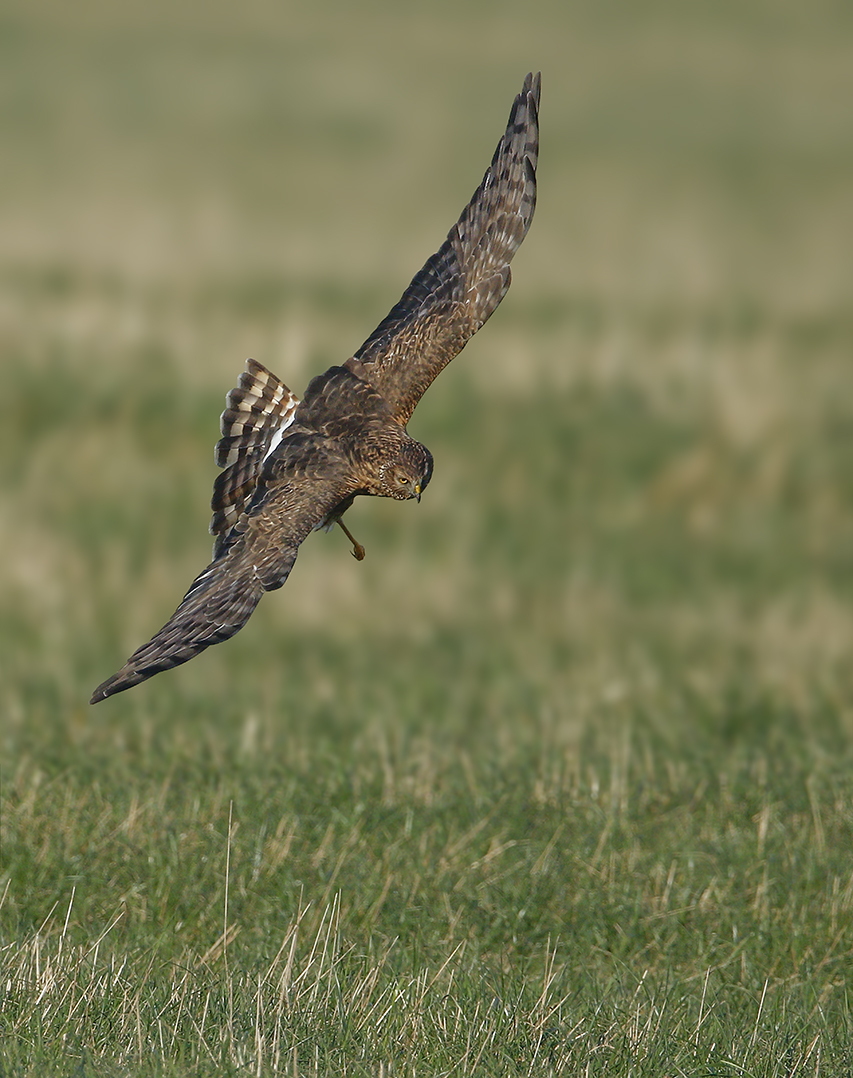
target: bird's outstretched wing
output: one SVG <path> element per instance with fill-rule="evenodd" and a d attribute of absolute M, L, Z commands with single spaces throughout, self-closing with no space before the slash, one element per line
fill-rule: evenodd
<path fill-rule="evenodd" d="M 383 394 L 397 419 L 405 425 L 427 387 L 496 309 L 509 287 L 511 279 L 509 264 L 529 229 L 535 208 L 540 75 L 529 74 L 511 109 L 508 125 L 480 185 L 442 246 L 415 276 L 400 300 L 346 365 Z"/>
<path fill-rule="evenodd" d="M 217 551 L 211 564 L 196 578 L 172 617 L 152 639 L 134 652 L 122 669 L 95 689 L 90 702 L 95 703 L 133 686 L 162 671 L 184 663 L 209 646 L 231 637 L 246 623 L 265 591 L 275 590 L 284 584 L 296 559 L 299 546 L 312 529 L 352 493 L 354 484 L 340 455 L 326 438 L 295 432 L 288 437 L 286 450 L 277 454 L 274 463 L 257 482 L 249 504 L 228 532 L 217 541 Z"/>

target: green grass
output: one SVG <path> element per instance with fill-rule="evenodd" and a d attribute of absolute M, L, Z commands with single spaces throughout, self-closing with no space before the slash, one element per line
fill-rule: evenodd
<path fill-rule="evenodd" d="M 853 673 L 853 400 L 851 291 L 853 26 L 844 6 L 597 4 L 362 6 L 209 5 L 205 8 L 64 6 L 33 7 L 12 3 L 0 19 L 4 167 L 0 172 L 0 540 L 0 1075 L 162 1075 L 842 1075 L 853 1069 Z M 89 692 L 164 621 L 209 555 L 208 504 L 221 401 L 251 353 L 300 391 L 313 373 L 357 348 L 449 226 L 482 173 L 523 74 L 543 67 L 541 202 L 504 307 L 423 400 L 410 428 L 436 455 L 436 475 L 420 507 L 361 502 L 347 516 L 368 557 L 356 565 L 341 534 L 310 538 L 285 589 L 265 599 L 243 633 L 185 666 L 92 709 Z"/>

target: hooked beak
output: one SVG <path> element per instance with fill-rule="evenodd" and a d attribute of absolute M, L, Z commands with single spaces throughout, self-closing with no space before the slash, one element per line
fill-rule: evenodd
<path fill-rule="evenodd" d="M 421 487 L 420 483 L 417 483 L 414 488 L 414 492 L 418 502 L 419 503 L 421 499 Z"/>

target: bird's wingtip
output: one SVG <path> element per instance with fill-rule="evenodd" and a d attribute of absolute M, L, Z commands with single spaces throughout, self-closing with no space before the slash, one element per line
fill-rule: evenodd
<path fill-rule="evenodd" d="M 88 704 L 93 705 L 107 698 L 110 694 L 110 693 L 107 687 L 109 683 L 105 682 L 93 691 Z"/>
<path fill-rule="evenodd" d="M 138 683 L 142 678 L 129 675 L 128 670 L 124 668 L 106 680 L 97 687 L 92 694 L 89 701 L 90 705 L 96 704 Z"/>
<path fill-rule="evenodd" d="M 541 90 L 541 71 L 531 72 L 527 74 L 525 78 L 522 92 L 532 94 L 538 106 Z"/>

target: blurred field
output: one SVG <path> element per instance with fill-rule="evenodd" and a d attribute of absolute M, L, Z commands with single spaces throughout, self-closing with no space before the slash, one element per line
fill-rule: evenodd
<path fill-rule="evenodd" d="M 853 958 L 853 257 L 853 13 L 843 4 L 431 3 L 133 5 L 9 2 L 0 15 L 0 361 L 3 379 L 0 469 L 0 1065 L 3 1075 L 846 1074 L 853 1066 L 849 989 Z M 90 710 L 88 694 L 166 619 L 209 554 L 208 507 L 221 401 L 252 354 L 300 392 L 312 374 L 352 354 L 438 243 L 479 181 L 526 70 L 543 69 L 540 205 L 504 306 L 425 398 L 409 428 L 434 451 L 437 473 L 421 506 L 361 502 L 347 518 L 369 555 L 356 565 L 341 534 L 312 536 L 284 590 L 266 598 L 242 634 L 175 671 Z"/>

